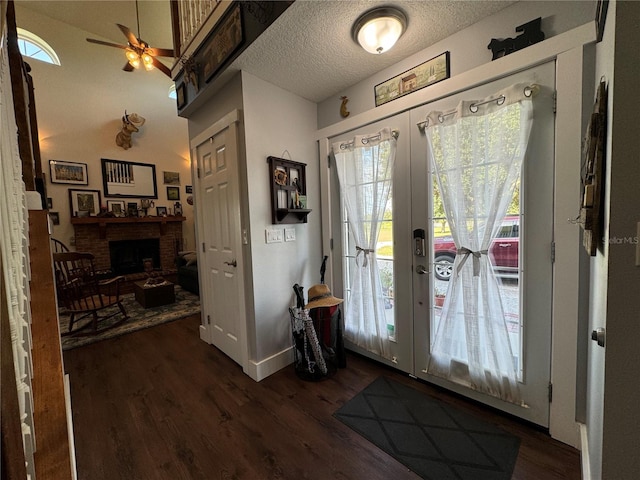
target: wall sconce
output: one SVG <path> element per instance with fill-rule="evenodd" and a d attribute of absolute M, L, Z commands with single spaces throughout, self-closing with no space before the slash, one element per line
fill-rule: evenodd
<path fill-rule="evenodd" d="M 380 7 L 367 11 L 357 19 L 352 28 L 352 36 L 354 40 L 361 45 L 363 49 L 370 53 L 377 54 L 383 53 L 391 49 L 396 42 L 405 31 L 407 24 L 407 19 L 405 14 L 401 10 L 391 7 Z"/>

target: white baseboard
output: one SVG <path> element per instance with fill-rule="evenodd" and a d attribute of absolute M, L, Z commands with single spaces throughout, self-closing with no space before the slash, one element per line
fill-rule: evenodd
<path fill-rule="evenodd" d="M 581 456 L 582 478 L 584 480 L 592 480 L 591 476 L 590 465 L 589 443 L 588 438 L 588 433 L 586 424 L 582 423 L 578 423 L 579 428 L 580 432 L 580 436 L 581 446 L 580 444 Z"/>
<path fill-rule="evenodd" d="M 294 360 L 293 348 L 289 347 L 261 361 L 257 362 L 250 360 L 245 373 L 257 382 L 258 382 L 276 372 L 292 364 Z"/>
<path fill-rule="evenodd" d="M 212 343 L 210 339 L 210 335 L 208 330 L 204 325 L 200 325 L 199 327 L 199 331 L 200 339 L 204 341 L 209 344 L 213 344 Z"/>

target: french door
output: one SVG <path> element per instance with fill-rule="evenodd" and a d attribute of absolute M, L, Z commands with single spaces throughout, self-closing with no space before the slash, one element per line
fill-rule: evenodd
<path fill-rule="evenodd" d="M 554 140 L 553 94 L 555 79 L 555 63 L 551 62 L 474 88 L 332 138 L 330 142 L 347 141 L 356 135 L 374 133 L 386 126 L 399 131 L 392 193 L 376 252 L 385 299 L 387 330 L 392 347 L 390 358 L 382 358 L 348 344 L 349 348 L 413 375 L 543 426 L 548 426 L 551 330 Z M 517 82 L 539 85 L 534 102 L 534 121 L 518 188 L 497 237 L 493 242 L 489 253 L 500 283 L 500 293 L 521 391 L 526 407 L 505 402 L 427 373 L 430 348 L 441 311 L 440 294 L 446 295 L 449 277 L 456 274 L 451 267 L 455 253 L 432 174 L 425 133 L 417 127 L 431 110 L 446 111 L 454 109 L 461 100 L 482 99 Z M 339 195 L 333 195 L 333 231 L 341 231 L 341 242 L 334 233 L 334 267 L 343 274 L 334 276 L 335 288 L 348 298 L 350 270 L 358 267 Z M 335 177 L 331 184 L 339 185 Z"/>
<path fill-rule="evenodd" d="M 408 112 L 346 133 L 331 139 L 332 143 L 350 142 L 358 134 L 375 134 L 386 126 L 398 132 L 393 182 L 390 197 L 386 208 L 377 243 L 376 254 L 383 292 L 386 322 L 386 334 L 389 340 L 389 356 L 383 357 L 368 352 L 346 340 L 348 347 L 353 350 L 409 373 L 413 372 L 413 341 L 411 276 L 399 273 L 412 270 L 409 241 L 400 229 L 410 223 L 409 207 L 410 201 L 410 116 Z M 339 194 L 339 187 L 333 188 L 332 206 L 334 223 L 331 230 L 340 234 L 334 234 L 334 270 L 343 274 L 334 276 L 334 288 L 336 292 L 342 291 L 347 304 L 350 293 L 349 282 L 355 269 L 359 268 L 355 242 L 349 230 L 346 213 Z M 340 185 L 334 167 L 333 172 L 332 185 Z"/>

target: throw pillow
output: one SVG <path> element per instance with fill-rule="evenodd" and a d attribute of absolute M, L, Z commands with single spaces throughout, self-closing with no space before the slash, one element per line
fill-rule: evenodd
<path fill-rule="evenodd" d="M 194 252 L 190 253 L 183 254 L 183 258 L 186 262 L 186 266 L 189 266 L 197 263 L 197 254 Z"/>

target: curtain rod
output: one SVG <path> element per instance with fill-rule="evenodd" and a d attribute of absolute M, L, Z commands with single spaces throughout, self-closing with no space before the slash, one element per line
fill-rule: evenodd
<path fill-rule="evenodd" d="M 482 105 L 488 104 L 495 101 L 498 105 L 502 105 L 506 99 L 505 95 L 501 95 L 495 99 L 491 99 L 481 102 L 473 103 L 469 105 L 469 109 L 472 113 L 476 113 L 478 111 L 478 107 Z M 535 84 L 529 86 L 525 86 L 523 90 L 523 94 L 527 97 L 535 96 L 539 90 L 539 85 Z M 425 121 L 419 122 L 416 124 L 420 130 L 424 130 L 429 124 L 429 120 L 427 118 Z M 456 111 L 452 111 L 447 113 L 441 114 L 438 117 L 439 122 L 443 121 L 445 117 L 453 115 L 457 112 Z"/>

